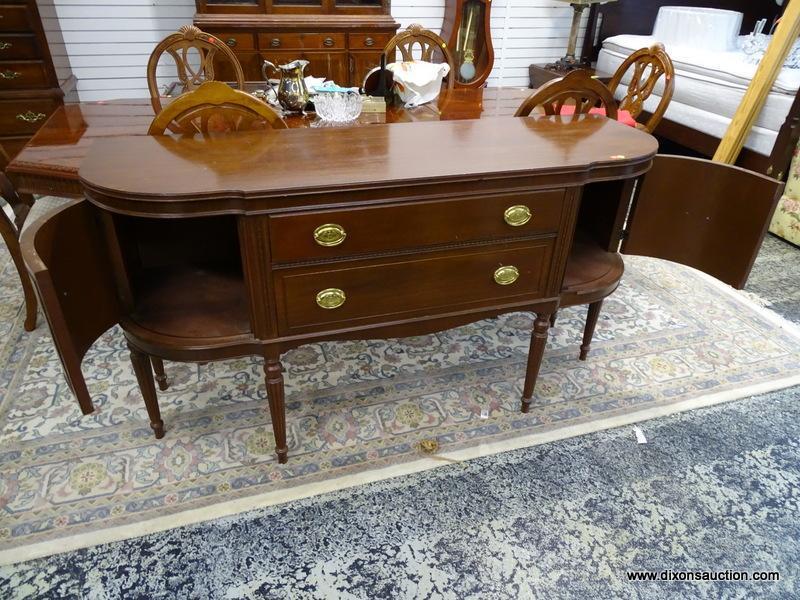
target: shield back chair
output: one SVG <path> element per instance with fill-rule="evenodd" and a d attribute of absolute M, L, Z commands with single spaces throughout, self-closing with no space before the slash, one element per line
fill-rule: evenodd
<path fill-rule="evenodd" d="M 560 308 L 585 304 L 589 305 L 579 357 L 580 360 L 586 360 L 604 299 L 616 290 L 624 271 L 624 263 L 619 252 L 609 252 L 588 239 L 576 236 L 568 261 L 563 285 L 560 296 Z M 602 108 L 607 117 L 615 119 L 617 115 L 617 105 L 609 89 L 586 71 L 576 70 L 561 79 L 546 83 L 522 103 L 514 116 L 528 116 L 536 109 L 541 109 L 545 115 L 570 115 L 570 121 L 589 113 L 592 109 Z M 570 112 L 564 113 L 564 106 L 575 106 Z M 552 314 L 551 325 L 555 324 L 557 312 Z"/>
<path fill-rule="evenodd" d="M 260 129 L 284 129 L 288 127 L 278 113 L 262 101 L 244 92 L 234 89 L 222 82 L 210 81 L 204 83 L 193 91 L 178 97 L 154 117 L 149 129 L 149 135 L 164 135 L 168 129 L 173 132 L 187 134 L 209 134 Z"/>
<path fill-rule="evenodd" d="M 675 79 L 674 66 L 662 43 L 657 43 L 650 47 L 640 49 L 628 56 L 615 72 L 608 84 L 609 89 L 614 95 L 629 71 L 630 77 L 625 92 L 619 102 L 619 109 L 628 111 L 635 120 L 644 112 L 644 103 L 652 94 L 659 80 L 663 78 L 664 82 L 661 94 L 661 99 L 655 109 L 644 123 L 637 123 L 637 127 L 649 133 L 653 133 L 666 112 L 674 91 Z"/>
<path fill-rule="evenodd" d="M 215 80 L 215 59 L 226 62 L 232 71 L 233 79 L 238 88 L 242 89 L 244 85 L 244 75 L 242 67 L 234 53 L 224 42 L 212 35 L 204 32 L 193 25 L 184 25 L 177 32 L 168 36 L 157 45 L 151 54 L 147 66 L 147 81 L 153 109 L 156 115 L 161 111 L 162 107 L 157 78 L 157 70 L 162 56 L 167 52 L 175 62 L 181 94 L 194 90 L 206 81 Z"/>
<path fill-rule="evenodd" d="M 455 62 L 446 42 L 440 36 L 433 32 L 425 29 L 419 24 L 412 24 L 406 29 L 398 33 L 385 45 L 384 52 L 387 63 L 394 62 L 398 51 L 402 61 L 412 62 L 418 60 L 429 62 L 441 62 L 441 59 L 449 65 L 450 69 L 446 77 L 447 83 L 447 89 L 453 89 L 455 82 Z M 419 58 L 413 56 L 417 48 L 419 52 Z"/>

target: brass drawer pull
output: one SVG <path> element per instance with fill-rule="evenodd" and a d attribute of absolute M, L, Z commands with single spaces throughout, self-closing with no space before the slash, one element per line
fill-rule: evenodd
<path fill-rule="evenodd" d="M 16 79 L 22 75 L 22 73 L 14 71 L 9 70 L 5 70 L 1 72 L 0 73 L 0 78 L 8 80 Z"/>
<path fill-rule="evenodd" d="M 494 281 L 500 285 L 509 285 L 515 282 L 518 278 L 520 274 L 518 269 L 514 266 L 501 266 L 494 273 Z"/>
<path fill-rule="evenodd" d="M 273 38 L 270 43 L 270 46 L 274 48 L 280 47 L 281 44 L 281 40 L 278 38 Z"/>
<path fill-rule="evenodd" d="M 225 44 L 232 48 L 236 46 L 237 44 L 237 42 L 235 38 L 227 38 Z"/>
<path fill-rule="evenodd" d="M 328 223 L 320 226 L 315 229 L 313 234 L 315 242 L 321 246 L 330 247 L 340 245 L 345 239 L 347 234 L 344 228 L 340 225 L 332 223 Z"/>
<path fill-rule="evenodd" d="M 30 123 L 35 123 L 45 118 L 47 114 L 41 113 L 36 113 L 29 110 L 25 113 L 17 114 L 16 117 L 18 120 Z"/>
<path fill-rule="evenodd" d="M 364 45 L 368 47 L 370 47 L 374 46 L 375 42 L 373 38 L 369 37 L 367 37 L 364 41 Z"/>
<path fill-rule="evenodd" d="M 507 224 L 514 227 L 523 225 L 530 221 L 532 214 L 531 210 L 526 205 L 515 205 L 508 208 L 504 212 L 504 219 Z"/>
<path fill-rule="evenodd" d="M 12 43 L 8 42 L 0 42 L 0 50 L 5 50 L 12 47 Z"/>
<path fill-rule="evenodd" d="M 333 38 L 329 37 L 328 37 L 323 40 L 323 45 L 327 47 L 331 47 L 334 45 L 334 41 Z"/>
<path fill-rule="evenodd" d="M 316 298 L 316 302 L 322 309 L 334 309 L 343 305 L 346 299 L 346 296 L 343 290 L 336 288 L 328 288 L 317 293 Z"/>

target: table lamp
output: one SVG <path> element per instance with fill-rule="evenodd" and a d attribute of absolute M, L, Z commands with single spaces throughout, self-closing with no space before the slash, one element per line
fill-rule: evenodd
<path fill-rule="evenodd" d="M 580 58 L 576 59 L 575 54 L 579 27 L 582 13 L 585 8 L 593 4 L 603 4 L 617 0 L 557 0 L 569 3 L 573 9 L 573 16 L 566 55 L 557 61 L 546 65 L 546 68 L 566 72 L 579 68 L 583 66 Z M 585 35 L 592 35 L 592 32 L 587 31 Z"/>

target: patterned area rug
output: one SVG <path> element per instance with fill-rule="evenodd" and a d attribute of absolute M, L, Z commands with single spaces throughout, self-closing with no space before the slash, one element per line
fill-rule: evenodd
<path fill-rule="evenodd" d="M 781 387 L 800 381 L 800 339 L 795 331 L 689 269 L 658 261 L 631 257 L 623 286 L 606 302 L 589 362 L 576 361 L 584 308 L 562 311 L 550 339 L 531 414 L 519 414 L 519 399 L 532 319 L 528 314 L 514 314 L 430 336 L 400 340 L 313 344 L 286 354 L 290 461 L 284 466 L 275 462 L 260 363 L 249 359 L 200 366 L 167 363 L 172 389 L 159 395 L 168 432 L 161 442 L 152 437 L 119 331 L 112 330 L 95 345 L 84 364 L 98 412 L 83 418 L 66 387 L 45 325 L 32 334 L 22 332 L 21 300 L 14 270 L 3 251 L 0 281 L 0 395 L 0 551 L 4 563 L 153 531 L 447 463 L 446 459 L 466 458 L 627 423 Z M 422 457 L 417 443 L 430 437 L 440 442 L 440 457 Z"/>

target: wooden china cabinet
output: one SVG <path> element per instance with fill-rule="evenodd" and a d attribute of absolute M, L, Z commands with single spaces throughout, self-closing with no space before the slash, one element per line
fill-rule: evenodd
<path fill-rule="evenodd" d="M 361 85 L 367 72 L 379 64 L 382 50 L 399 26 L 390 15 L 390 0 L 235 0 L 196 0 L 197 12 L 194 19 L 195 25 L 223 40 L 234 52 L 241 63 L 247 80 L 256 81 L 262 79 L 261 66 L 264 60 L 277 64 L 284 64 L 295 59 L 304 59 L 310 61 L 305 74 L 331 79 L 341 85 Z M 230 78 L 229 67 L 220 63 L 217 72 L 220 79 Z"/>

